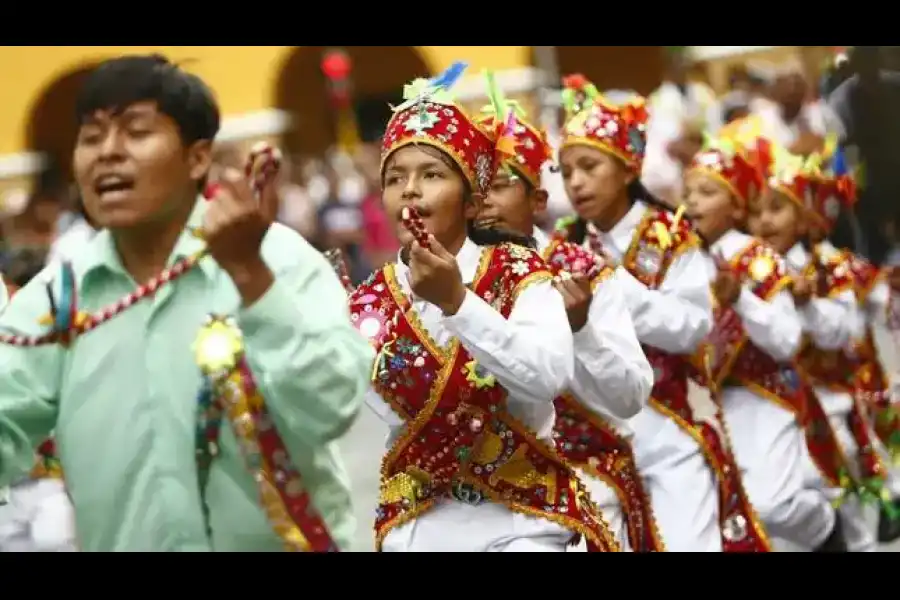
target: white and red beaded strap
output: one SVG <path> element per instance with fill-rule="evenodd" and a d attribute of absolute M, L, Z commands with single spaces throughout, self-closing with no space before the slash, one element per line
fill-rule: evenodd
<path fill-rule="evenodd" d="M 68 332 L 53 331 L 39 336 L 29 336 L 6 333 L 0 333 L 0 344 L 4 344 L 22 347 L 31 347 L 58 343 L 64 340 L 71 340 L 98 327 L 145 298 L 153 296 L 161 287 L 179 278 L 196 266 L 208 254 L 206 248 L 178 261 L 118 301 L 94 313 L 88 315 L 74 323 Z M 281 157 L 278 150 L 264 143 L 259 143 L 252 149 L 247 161 L 246 174 L 258 199 L 266 185 L 273 181 L 281 166 Z M 206 197 L 215 195 L 207 192 Z M 60 306 L 61 311 L 67 309 Z"/>
<path fill-rule="evenodd" d="M 429 233 L 418 211 L 413 207 L 404 207 L 401 212 L 401 221 L 403 226 L 411 233 L 422 248 L 429 249 Z"/>
<path fill-rule="evenodd" d="M 337 248 L 326 250 L 324 254 L 330 263 L 345 290 L 349 293 L 353 292 L 354 288 L 347 264 L 343 252 Z"/>

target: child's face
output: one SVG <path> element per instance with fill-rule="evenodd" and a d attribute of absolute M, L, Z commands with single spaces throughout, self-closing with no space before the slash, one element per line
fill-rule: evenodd
<path fill-rule="evenodd" d="M 526 236 L 532 236 L 536 213 L 546 208 L 546 191 L 531 189 L 520 175 L 513 174 L 501 167 L 495 176 L 490 189 L 484 200 L 475 223 L 480 227 L 492 228 L 519 233 Z"/>
<path fill-rule="evenodd" d="M 781 254 L 787 253 L 802 237 L 806 231 L 800 208 L 791 200 L 780 192 L 767 190 L 751 203 L 747 221 L 748 230 L 752 235 L 761 239 L 770 245 Z"/>
<path fill-rule="evenodd" d="M 699 171 L 691 171 L 685 179 L 685 203 L 690 217 L 694 225 L 707 242 L 712 243 L 743 220 L 743 210 L 739 208 L 730 189 L 720 181 L 709 175 Z"/>

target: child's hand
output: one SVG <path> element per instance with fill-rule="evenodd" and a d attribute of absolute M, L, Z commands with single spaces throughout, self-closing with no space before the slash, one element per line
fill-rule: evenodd
<path fill-rule="evenodd" d="M 813 286 L 809 279 L 802 277 L 794 280 L 791 290 L 796 306 L 801 307 L 807 305 L 812 298 Z"/>

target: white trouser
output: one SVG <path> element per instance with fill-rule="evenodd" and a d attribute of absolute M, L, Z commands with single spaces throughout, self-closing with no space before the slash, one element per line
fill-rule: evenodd
<path fill-rule="evenodd" d="M 804 435 L 791 412 L 744 388 L 730 387 L 722 390 L 722 404 L 725 421 L 729 430 L 733 453 L 740 469 L 745 490 L 751 503 L 764 524 L 770 536 L 785 539 L 806 550 L 814 550 L 827 539 L 834 527 L 835 513 L 824 493 L 820 489 L 804 485 L 804 463 L 807 453 Z"/>
<path fill-rule="evenodd" d="M 11 487 L 7 504 L 0 507 L 0 552 L 71 552 L 76 551 L 73 510 L 62 481 L 54 479 L 26 480 Z"/>
<path fill-rule="evenodd" d="M 450 499 L 442 500 L 424 515 L 389 532 L 382 545 L 382 552 L 565 552 L 574 536 L 572 532 L 551 521 L 512 512 L 503 505 L 487 502 L 475 506 Z"/>
<path fill-rule="evenodd" d="M 671 419 L 652 408 L 647 408 L 628 422 L 635 435 L 632 441 L 636 463 L 652 505 L 662 540 L 668 552 L 721 552 L 722 548 L 716 475 L 708 464 L 698 442 L 683 430 Z"/>
<path fill-rule="evenodd" d="M 876 552 L 878 546 L 876 534 L 877 520 L 879 509 L 874 505 L 863 505 L 856 496 L 847 496 L 840 505 L 839 510 L 843 534 L 849 552 Z M 853 477 L 859 477 L 858 446 L 849 427 L 847 419 L 854 402 L 849 394 L 816 388 L 816 392 L 844 454 L 848 460 L 848 467 Z M 806 465 L 807 485 L 823 488 L 826 484 L 810 458 Z M 828 489 L 826 492 L 830 500 L 836 500 L 843 492 L 839 489 Z"/>

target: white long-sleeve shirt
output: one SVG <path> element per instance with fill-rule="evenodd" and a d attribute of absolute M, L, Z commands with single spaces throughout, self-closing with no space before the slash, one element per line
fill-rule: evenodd
<path fill-rule="evenodd" d="M 802 337 L 802 321 L 789 291 L 781 290 L 768 300 L 764 300 L 752 292 L 749 282 L 742 287 L 739 297 L 733 307 L 740 318 L 748 338 L 758 348 L 780 363 L 786 363 L 792 360 L 800 348 Z M 713 256 L 718 256 L 726 261 L 730 261 L 754 241 L 751 236 L 733 230 L 726 233 L 710 247 L 710 254 L 705 257 L 710 284 L 714 281 L 717 275 L 717 270 Z"/>
<path fill-rule="evenodd" d="M 540 437 L 550 442 L 555 421 L 554 398 L 570 386 L 574 371 L 574 342 L 562 297 L 549 282 L 536 283 L 521 291 L 507 319 L 470 290 L 458 312 L 451 316 L 444 316 L 440 308 L 413 296 L 408 281 L 409 269 L 398 260 L 396 274 L 403 293 L 412 298 L 411 307 L 436 343 L 444 346 L 456 337 L 484 370 L 490 373 L 508 392 L 506 403 L 508 411 Z M 522 538 L 548 536 L 571 537 L 571 533 L 560 526 L 546 520 L 514 514 L 504 507 L 491 503 L 475 506 L 463 505 L 454 499 L 442 499 L 432 510 L 406 525 L 392 530 L 385 540 L 384 548 L 424 551 L 445 548 L 453 544 L 442 545 L 437 536 L 450 536 L 453 528 L 459 533 L 463 524 L 475 519 L 479 528 L 466 534 L 472 539 L 464 544 L 466 549 L 489 547 L 504 536 Z M 389 443 L 401 435 L 406 424 L 374 390 L 370 389 L 366 397 L 367 405 L 390 427 Z M 468 239 L 456 257 L 463 283 L 473 282 L 484 249 Z"/>
<path fill-rule="evenodd" d="M 702 252 L 698 249 L 690 249 L 674 259 L 658 289 L 649 289 L 623 268 L 617 269 L 616 276 L 621 283 L 626 304 L 630 310 L 638 338 L 642 343 L 669 353 L 691 355 L 710 331 L 712 324 L 712 306 Z M 648 210 L 648 206 L 638 200 L 620 221 L 608 232 L 598 231 L 589 226 L 597 236 L 609 257 L 619 264 L 632 244 L 634 233 Z"/>
<path fill-rule="evenodd" d="M 625 420 L 634 416 L 646 405 L 653 382 L 653 373 L 638 339 L 619 279 L 614 275 L 596 287 L 586 326 L 574 335 L 575 364 L 571 390 L 587 409 L 604 418 L 623 435 L 631 436 Z M 544 233 L 535 227 L 533 234 L 540 254 L 546 250 L 552 240 Z"/>
<path fill-rule="evenodd" d="M 649 289 L 622 267 L 617 268 L 615 276 L 622 290 L 625 303 L 630 312 L 637 337 L 641 343 L 669 353 L 689 355 L 693 354 L 710 331 L 712 324 L 712 302 L 702 254 L 698 249 L 689 249 L 673 261 L 658 289 Z M 635 434 L 633 442 L 640 456 L 661 456 L 674 447 L 691 451 L 696 448 L 696 442 L 677 428 L 667 417 L 654 410 L 644 410 L 628 422 Z M 598 231 L 589 224 L 592 234 L 597 236 L 609 259 L 619 264 L 631 246 L 635 233 L 650 207 L 638 200 L 620 221 L 608 232 Z"/>
<path fill-rule="evenodd" d="M 798 311 L 800 315 L 804 333 L 810 336 L 813 344 L 823 350 L 837 350 L 849 348 L 865 335 L 864 319 L 860 317 L 854 290 L 848 289 L 832 297 L 824 298 L 814 298 Z M 816 387 L 816 392 L 822 403 L 824 410 L 829 416 L 845 414 L 851 410 L 853 401 L 849 394 Z M 795 275 L 803 274 L 814 257 L 798 243 L 789 250 L 785 258 L 789 269 Z M 820 245 L 820 251 L 823 260 L 827 260 L 835 249 Z"/>

